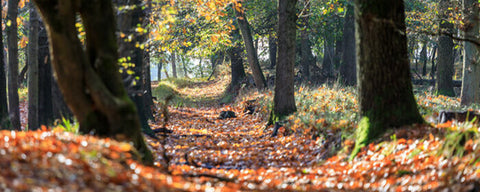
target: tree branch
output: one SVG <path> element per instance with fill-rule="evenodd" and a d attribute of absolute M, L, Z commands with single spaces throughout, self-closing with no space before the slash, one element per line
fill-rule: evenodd
<path fill-rule="evenodd" d="M 439 36 L 444 35 L 450 37 L 451 39 L 459 41 L 463 41 L 475 44 L 478 47 L 480 47 L 480 43 L 479 39 L 475 39 L 462 37 L 457 36 L 452 33 L 439 31 L 440 32 L 433 32 L 422 30 L 407 30 L 407 32 L 422 34 L 430 36 Z"/>

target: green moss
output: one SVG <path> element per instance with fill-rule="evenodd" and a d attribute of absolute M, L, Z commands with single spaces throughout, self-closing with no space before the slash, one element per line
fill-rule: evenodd
<path fill-rule="evenodd" d="M 355 147 L 352 152 L 349 159 L 351 161 L 357 155 L 361 148 L 365 147 L 369 142 L 372 129 L 370 119 L 367 117 L 363 117 L 360 121 L 357 129 L 355 135 L 356 133 L 356 138 Z"/>

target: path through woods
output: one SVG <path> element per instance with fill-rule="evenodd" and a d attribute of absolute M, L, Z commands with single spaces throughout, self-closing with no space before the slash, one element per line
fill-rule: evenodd
<path fill-rule="evenodd" d="M 24 132 L 0 131 L 0 182 L 0 190 L 22 191 L 28 189 L 53 189 L 59 191 L 98 191 L 177 191 L 181 190 L 194 191 L 268 191 L 289 190 L 308 191 L 313 190 L 342 191 L 346 190 L 363 191 L 436 191 L 448 188 L 452 191 L 475 191 L 479 189 L 480 163 L 475 159 L 480 159 L 477 141 L 468 140 L 465 144 L 463 157 L 446 158 L 438 155 L 438 149 L 444 144 L 445 127 L 457 127 L 451 123 L 434 127 L 426 125 L 398 129 L 383 138 L 381 143 L 371 144 L 365 149 L 351 162 L 346 161 L 348 152 L 329 157 L 332 147 L 337 147 L 334 138 L 312 140 L 310 135 L 296 133 L 285 136 L 283 128 L 277 137 L 271 137 L 272 127 L 264 131 L 265 113 L 243 114 L 243 101 L 228 105 L 219 105 L 215 100 L 216 105 L 206 102 L 204 107 L 195 108 L 170 106 L 170 119 L 167 128 L 173 130 L 163 146 L 164 135 L 157 134 L 160 140 L 146 137 L 156 156 L 156 167 L 145 167 L 132 160 L 129 145 L 118 143 L 108 139 L 99 139 L 92 136 L 79 136 L 56 129 Z M 217 98 L 225 85 L 220 81 L 199 84 L 191 88 L 179 89 L 180 94 L 188 94 L 192 97 L 206 97 Z M 227 119 L 217 119 L 220 111 L 233 110 L 238 117 Z M 262 94 L 252 93 L 242 100 L 247 100 L 262 96 Z M 169 160 L 168 173 L 165 168 L 164 147 Z M 153 129 L 161 128 L 162 122 L 151 123 Z M 354 145 L 347 139 L 343 144 L 348 147 Z M 428 103 L 432 98 L 418 100 Z M 326 91 L 337 91 L 339 90 L 320 88 Z"/>

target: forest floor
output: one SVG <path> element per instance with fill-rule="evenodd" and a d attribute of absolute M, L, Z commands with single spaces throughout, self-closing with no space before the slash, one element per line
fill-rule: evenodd
<path fill-rule="evenodd" d="M 473 123 L 450 121 L 444 124 L 431 123 L 399 128 L 387 133 L 375 143 L 368 146 L 352 161 L 346 160 L 354 143 L 352 133 L 356 126 L 356 107 L 355 94 L 348 89 L 323 86 L 312 88 L 300 87 L 296 92 L 298 111 L 279 132 L 278 136 L 272 137 L 272 126 L 264 130 L 272 93 L 244 92 L 230 104 L 219 104 L 226 81 L 221 80 L 173 87 L 178 97 L 170 104 L 167 128 L 174 132 L 166 135 L 158 134 L 159 140 L 146 137 L 156 156 L 155 167 L 145 167 L 135 162 L 128 153 L 131 149 L 130 145 L 91 136 L 79 136 L 56 128 L 25 132 L 1 131 L 0 137 L 0 191 L 13 190 L 94 191 L 289 191 L 308 191 L 313 190 L 336 191 L 438 191 L 480 191 L 480 139 L 478 126 Z M 417 98 L 422 113 L 429 120 L 435 115 L 432 111 L 450 106 L 459 106 L 456 98 L 434 97 L 427 93 L 419 92 Z M 250 100 L 255 100 L 256 112 L 252 114 L 244 113 L 245 105 L 251 105 Z M 221 111 L 234 111 L 237 117 L 224 119 L 218 118 Z M 162 128 L 162 118 L 159 113 L 156 123 L 151 123 L 152 129 Z M 314 131 L 320 136 L 312 138 Z M 159 109 L 163 100 L 159 97 Z"/>

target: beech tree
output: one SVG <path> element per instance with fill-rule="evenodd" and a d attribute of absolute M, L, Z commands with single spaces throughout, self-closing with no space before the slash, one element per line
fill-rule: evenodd
<path fill-rule="evenodd" d="M 231 69 L 231 81 L 229 87 L 226 89 L 231 93 L 232 93 L 238 90 L 242 81 L 245 79 L 246 75 L 243 62 L 242 53 L 243 50 L 239 41 L 241 38 L 238 29 L 236 29 L 231 32 L 231 38 L 233 43 L 234 43 L 232 47 L 227 50 L 228 55 L 230 59 Z"/>
<path fill-rule="evenodd" d="M 269 124 L 275 123 L 275 122 L 296 111 L 296 108 L 294 94 L 294 71 L 295 57 L 296 41 L 295 43 L 296 35 L 296 22 L 297 18 L 296 13 L 296 6 L 297 0 L 279 0 L 278 13 L 279 22 L 278 29 L 278 49 L 276 73 L 275 84 L 274 103 L 271 118 L 270 116 Z"/>
<path fill-rule="evenodd" d="M 18 33 L 17 28 L 17 21 L 16 23 L 18 12 L 18 0 L 8 0 L 7 21 L 10 25 L 7 24 L 6 30 L 7 32 L 8 61 L 8 104 L 10 120 L 12 125 L 12 129 L 17 130 L 21 130 L 20 117 L 19 105 L 18 86 L 18 50 L 17 37 Z"/>
<path fill-rule="evenodd" d="M 153 117 L 150 107 L 146 105 L 146 97 L 145 92 L 146 88 L 145 73 L 145 52 L 140 46 L 136 46 L 144 43 L 146 35 L 144 32 L 136 32 L 137 27 L 142 25 L 145 18 L 145 13 L 142 9 L 142 1 L 138 0 L 129 1 L 125 0 L 117 0 L 116 5 L 120 8 L 117 15 L 119 32 L 125 34 L 131 39 L 119 39 L 119 53 L 124 63 L 122 63 L 124 73 L 123 74 L 124 83 L 127 89 L 128 94 L 135 104 L 137 108 L 142 130 L 146 133 L 152 135 L 154 134 L 148 123 L 148 118 L 149 120 L 151 115 Z M 131 71 L 132 73 L 128 75 L 127 71 Z M 134 64 L 130 67 L 128 63 Z"/>
<path fill-rule="evenodd" d="M 353 1 L 347 1 L 346 4 L 346 10 L 344 26 L 343 33 L 343 52 L 342 59 L 343 61 L 340 67 L 340 74 L 341 82 L 348 86 L 352 86 L 356 85 L 356 79 L 357 81 L 356 72 L 356 64 L 355 33 L 355 27 L 354 12 Z"/>
<path fill-rule="evenodd" d="M 2 49 L 0 52 L 0 106 L 4 106 L 0 108 L 0 129 L 6 129 L 10 127 L 10 122 L 8 113 L 7 100 L 7 94 L 6 90 L 7 90 L 6 80 L 5 67 L 4 56 L 4 52 Z M 0 38 L 0 47 L 4 47 L 3 44 L 3 38 Z M 0 3 L 0 10 L 3 10 L 3 5 L 4 4 Z M 3 34 L 3 30 L 4 29 L 0 28 L 0 34 Z M 2 17 L 0 17 L 0 23 L 2 23 Z"/>
<path fill-rule="evenodd" d="M 479 63 L 480 56 L 479 51 L 479 47 L 474 45 L 472 42 L 464 41 L 463 72 L 462 86 L 461 95 L 461 105 L 468 105 L 474 103 L 480 103 L 480 61 Z M 479 33 L 479 5 L 478 1 L 474 0 L 463 0 L 463 10 L 465 27 L 464 28 L 463 35 L 465 39 L 477 40 Z"/>
<path fill-rule="evenodd" d="M 153 164 L 153 157 L 145 142 L 141 133 L 140 124 L 135 105 L 129 98 L 123 85 L 118 69 L 118 57 L 115 30 L 116 32 L 113 6 L 111 1 L 83 0 L 66 1 L 62 0 L 34 0 L 47 26 L 52 58 L 52 62 L 60 88 L 68 105 L 79 122 L 81 133 L 92 133 L 96 135 L 113 138 L 122 141 L 132 142 L 135 147 L 141 155 L 140 157 L 145 164 Z M 76 26 L 77 16 L 81 16 L 86 35 L 85 41 L 86 45 L 85 50 L 78 36 L 78 32 Z"/>
<path fill-rule="evenodd" d="M 406 33 L 404 4 L 403 0 L 393 0 L 389 1 L 381 0 L 355 0 L 355 14 L 356 28 L 358 83 L 358 97 L 360 121 L 356 133 L 356 142 L 355 147 L 351 155 L 352 160 L 361 148 L 367 145 L 374 139 L 389 128 L 418 123 L 423 123 L 423 119 L 417 108 L 417 104 L 413 95 L 407 49 L 407 40 Z"/>
<path fill-rule="evenodd" d="M 28 75 L 28 126 L 29 130 L 34 130 L 39 127 L 38 115 L 39 113 L 38 107 L 39 103 L 38 101 L 39 97 L 39 77 L 38 54 L 38 40 L 39 24 L 39 20 L 34 3 L 30 1 L 29 6 L 30 11 L 29 26 L 29 32 L 28 57 L 28 61 L 27 65 L 29 66 Z"/>
<path fill-rule="evenodd" d="M 239 29 L 240 27 L 241 34 L 243 38 L 245 47 L 247 54 L 247 60 L 252 71 L 253 76 L 257 89 L 262 90 L 267 87 L 265 78 L 263 73 L 260 67 L 257 51 L 254 46 L 250 26 L 246 17 L 245 13 L 245 9 L 242 8 L 242 6 L 235 6 L 235 11 Z"/>
<path fill-rule="evenodd" d="M 454 66 L 454 54 L 453 50 L 454 46 L 453 40 L 449 36 L 445 35 L 438 36 L 438 50 L 437 59 L 436 94 L 438 95 L 455 96 L 453 84 Z M 448 15 L 450 4 L 450 0 L 440 0 L 439 5 L 440 9 L 439 12 L 440 21 L 439 25 L 441 32 L 451 34 L 454 32 L 453 28 L 453 24 L 448 21 Z"/>

